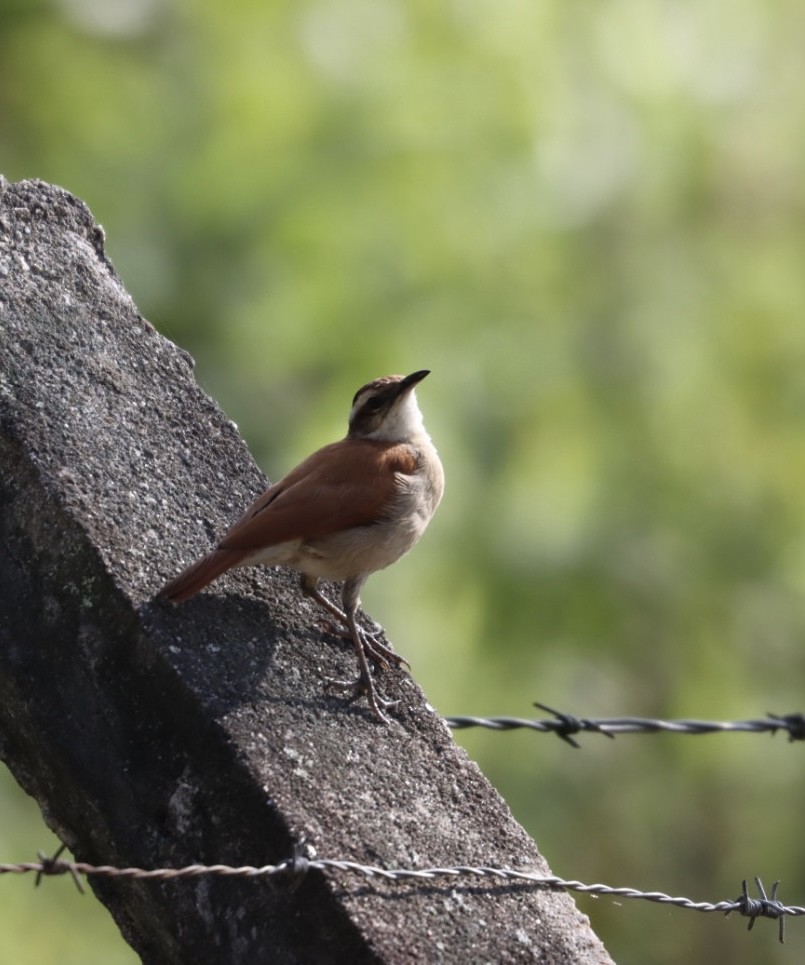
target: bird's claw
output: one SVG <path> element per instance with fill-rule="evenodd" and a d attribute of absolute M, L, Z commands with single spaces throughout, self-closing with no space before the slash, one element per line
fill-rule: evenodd
<path fill-rule="evenodd" d="M 390 666 L 398 668 L 404 665 L 410 671 L 410 663 L 402 656 L 383 644 L 378 640 L 370 637 L 369 639 L 365 639 L 365 649 L 368 655 L 380 666 L 385 670 Z"/>
<path fill-rule="evenodd" d="M 390 720 L 383 711 L 392 709 L 399 704 L 398 700 L 388 700 L 380 697 L 371 677 L 361 674 L 353 680 L 343 680 L 326 677 L 324 685 L 350 692 L 349 700 L 353 701 L 364 695 L 366 696 L 372 713 L 384 724 L 390 724 Z"/>
<path fill-rule="evenodd" d="M 366 654 L 381 670 L 387 670 L 391 667 L 398 668 L 404 665 L 410 671 L 410 663 L 403 657 L 381 642 L 379 638 L 383 629 L 379 627 L 371 631 L 361 628 L 360 632 Z M 345 627 L 339 625 L 334 621 L 325 618 L 321 623 L 323 630 L 338 638 L 352 641 L 352 633 Z"/>

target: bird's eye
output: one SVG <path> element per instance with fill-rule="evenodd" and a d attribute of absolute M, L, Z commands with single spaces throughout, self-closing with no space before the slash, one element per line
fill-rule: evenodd
<path fill-rule="evenodd" d="M 366 404 L 367 409 L 372 412 L 377 412 L 382 408 L 384 404 L 384 399 L 380 396 L 376 396 L 369 399 Z"/>

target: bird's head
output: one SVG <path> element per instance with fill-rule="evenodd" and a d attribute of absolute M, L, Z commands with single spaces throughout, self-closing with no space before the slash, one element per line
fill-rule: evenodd
<path fill-rule="evenodd" d="M 429 374 L 429 370 L 420 370 L 407 376 L 393 375 L 374 380 L 361 387 L 355 394 L 349 418 L 348 438 L 365 438 L 396 442 L 405 441 L 424 432 L 422 417 L 413 388 Z"/>

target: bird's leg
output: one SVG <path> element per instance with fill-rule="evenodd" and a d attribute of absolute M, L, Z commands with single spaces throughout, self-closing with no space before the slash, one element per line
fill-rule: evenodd
<path fill-rule="evenodd" d="M 359 668 L 359 675 L 354 681 L 347 681 L 328 679 L 327 683 L 332 686 L 352 691 L 353 699 L 365 693 L 370 708 L 375 717 L 385 724 L 390 722 L 384 711 L 396 705 L 398 701 L 389 701 L 379 696 L 367 660 L 367 654 L 376 659 L 369 649 L 363 632 L 356 622 L 354 613 L 347 614 Z"/>
<path fill-rule="evenodd" d="M 377 638 L 382 632 L 381 626 L 364 614 L 373 625 L 374 629 L 367 631 L 359 628 L 364 644 L 365 652 L 381 669 L 387 669 L 391 666 L 399 667 L 403 664 L 410 668 L 408 661 L 380 642 Z M 318 588 L 318 580 L 303 574 L 301 581 L 301 587 L 304 594 L 312 598 L 323 608 L 337 619 L 342 626 L 329 625 L 335 635 L 354 641 L 354 636 L 350 626 L 349 616 L 324 596 Z M 346 583 L 343 593 L 346 597 Z M 355 610 L 359 600 L 355 600 Z"/>
<path fill-rule="evenodd" d="M 380 667 L 387 668 L 388 663 L 376 648 L 378 644 L 374 641 L 370 642 L 365 633 L 358 625 L 356 618 L 359 590 L 365 580 L 365 576 L 348 579 L 344 585 L 343 596 L 346 621 L 355 650 L 360 673 L 355 681 L 328 680 L 329 684 L 351 690 L 356 697 L 365 693 L 371 710 L 378 719 L 385 723 L 390 723 L 383 711 L 395 705 L 397 702 L 385 700 L 378 695 L 369 667 L 368 656 Z M 383 646 L 382 651 L 391 652 Z"/>
<path fill-rule="evenodd" d="M 377 630 L 377 636 L 373 633 L 361 629 L 360 631 L 364 641 L 365 650 L 368 656 L 382 669 L 387 669 L 391 666 L 398 668 L 404 664 L 410 670 L 410 665 L 406 658 L 402 656 L 383 644 L 377 637 L 381 631 Z"/>
<path fill-rule="evenodd" d="M 320 592 L 317 586 L 317 580 L 306 575 L 302 575 L 301 585 L 304 595 L 311 597 L 323 608 L 336 618 L 344 628 L 348 627 L 348 620 L 347 615 Z"/>

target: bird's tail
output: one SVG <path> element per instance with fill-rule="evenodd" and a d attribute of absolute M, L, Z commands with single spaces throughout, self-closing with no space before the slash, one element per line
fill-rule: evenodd
<path fill-rule="evenodd" d="M 199 560 L 189 566 L 160 590 L 156 597 L 178 603 L 191 597 L 226 571 L 238 565 L 247 554 L 241 551 L 225 550 L 216 549 Z"/>

